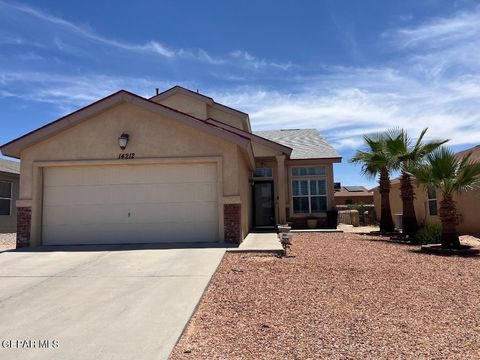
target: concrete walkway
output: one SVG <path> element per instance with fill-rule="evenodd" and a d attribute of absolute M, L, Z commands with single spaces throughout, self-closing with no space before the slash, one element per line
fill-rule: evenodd
<path fill-rule="evenodd" d="M 291 230 L 291 233 L 341 233 L 345 232 L 341 229 L 295 229 Z"/>
<path fill-rule="evenodd" d="M 0 339 L 5 342 L 0 347 L 0 359 L 5 360 L 56 360 L 113 359 L 117 360 L 156 359 L 167 359 L 193 312 L 225 252 L 225 248 L 188 248 L 182 243 L 183 248 L 157 248 L 137 246 L 69 247 L 44 247 L 31 249 L 0 252 Z M 31 340 L 27 347 L 16 340 Z M 49 341 L 48 348 L 42 348 L 47 344 L 43 341 Z"/>
<path fill-rule="evenodd" d="M 249 233 L 247 236 L 238 248 L 230 248 L 226 250 L 229 252 L 260 252 L 279 253 L 279 254 L 283 253 L 283 249 L 276 233 Z"/>

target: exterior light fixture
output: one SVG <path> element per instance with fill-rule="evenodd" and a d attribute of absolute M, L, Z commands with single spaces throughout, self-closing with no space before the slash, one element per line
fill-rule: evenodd
<path fill-rule="evenodd" d="M 123 133 L 118 137 L 118 143 L 122 151 L 125 149 L 129 140 L 129 134 Z"/>

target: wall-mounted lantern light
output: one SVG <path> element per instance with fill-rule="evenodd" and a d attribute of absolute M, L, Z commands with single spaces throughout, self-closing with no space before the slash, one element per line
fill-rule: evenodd
<path fill-rule="evenodd" d="M 118 141 L 118 143 L 122 151 L 125 149 L 129 140 L 129 134 L 123 133 L 119 136 Z"/>

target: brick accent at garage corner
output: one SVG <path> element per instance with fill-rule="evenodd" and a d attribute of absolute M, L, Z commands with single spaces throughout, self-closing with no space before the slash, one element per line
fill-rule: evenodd
<path fill-rule="evenodd" d="M 30 245 L 30 239 L 31 217 L 31 207 L 17 207 L 17 234 L 16 247 L 19 248 L 26 247 Z"/>
<path fill-rule="evenodd" d="M 224 233 L 225 241 L 228 242 L 240 243 L 242 239 L 241 238 L 241 204 L 224 204 Z"/>

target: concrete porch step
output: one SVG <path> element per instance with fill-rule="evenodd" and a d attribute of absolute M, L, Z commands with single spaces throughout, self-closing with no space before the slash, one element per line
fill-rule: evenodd
<path fill-rule="evenodd" d="M 270 253 L 283 254 L 283 248 L 279 240 L 278 236 L 276 232 L 271 232 L 267 233 L 263 232 L 261 233 L 249 233 L 242 243 L 238 247 L 234 248 L 227 248 L 227 252 L 266 252 Z"/>

